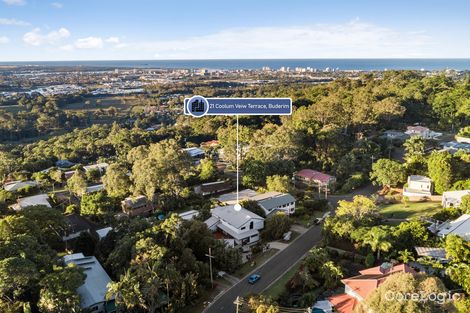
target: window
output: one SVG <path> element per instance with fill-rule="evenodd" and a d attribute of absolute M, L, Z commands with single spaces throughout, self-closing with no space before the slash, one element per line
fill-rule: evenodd
<path fill-rule="evenodd" d="M 250 229 L 253 229 L 254 225 L 253 221 L 251 221 L 250 224 Z"/>
<path fill-rule="evenodd" d="M 247 228 L 245 226 L 241 228 L 241 230 L 245 230 Z"/>

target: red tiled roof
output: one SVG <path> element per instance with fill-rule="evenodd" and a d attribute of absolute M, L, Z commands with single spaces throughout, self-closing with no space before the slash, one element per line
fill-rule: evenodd
<path fill-rule="evenodd" d="M 415 273 L 415 271 L 406 264 L 399 264 L 383 271 L 380 266 L 367 269 L 360 271 L 360 275 L 344 279 L 342 281 L 350 290 L 359 296 L 364 299 L 376 289 L 392 274 L 400 272 L 409 273 Z M 341 313 L 352 313 L 355 307 L 360 301 L 360 300 L 348 294 L 344 293 L 345 294 L 336 295 L 329 298 L 329 300 L 335 308 L 335 309 Z"/>
<path fill-rule="evenodd" d="M 360 271 L 359 270 L 360 274 L 365 275 L 371 274 L 380 275 L 393 273 L 397 272 L 414 273 L 416 272 L 406 264 L 397 264 L 399 265 L 395 265 L 389 269 L 385 270 L 386 271 L 381 271 L 380 266 L 375 267 L 367 269 Z"/>
<path fill-rule="evenodd" d="M 343 313 L 352 313 L 354 309 L 358 303 L 357 299 L 347 294 L 338 294 L 340 295 L 335 295 L 328 298 L 330 302 L 338 312 Z"/>
<path fill-rule="evenodd" d="M 211 147 L 220 145 L 219 144 L 219 141 L 217 140 L 213 140 L 209 141 L 203 142 L 202 141 L 201 146 L 207 146 Z"/>
<path fill-rule="evenodd" d="M 317 171 L 310 169 L 303 169 L 299 171 L 295 174 L 298 176 L 304 177 L 306 179 L 319 181 L 323 183 L 327 183 L 334 177 L 330 175 Z"/>
<path fill-rule="evenodd" d="M 353 291 L 364 299 L 371 293 L 376 289 L 387 279 L 389 275 L 400 272 L 409 273 L 415 273 L 415 271 L 411 268 L 405 264 L 400 264 L 392 267 L 392 268 L 385 270 L 381 270 L 379 266 L 372 268 L 367 269 L 360 271 L 360 275 L 348 278 L 341 280 L 346 285 Z"/>

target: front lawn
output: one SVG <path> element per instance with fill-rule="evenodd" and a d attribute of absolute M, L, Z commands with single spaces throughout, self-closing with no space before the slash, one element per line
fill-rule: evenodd
<path fill-rule="evenodd" d="M 400 203 L 379 206 L 380 213 L 382 213 L 386 218 L 399 219 L 416 218 L 424 216 L 431 216 L 434 214 L 439 212 L 442 208 L 441 203 L 437 202 L 409 202 L 407 205 Z"/>
<path fill-rule="evenodd" d="M 302 262 L 301 261 L 301 260 L 298 262 L 273 284 L 266 290 L 262 293 L 275 299 L 276 299 L 284 292 L 286 288 L 285 286 L 299 270 Z"/>
<path fill-rule="evenodd" d="M 269 249 L 268 251 L 255 255 L 254 254 L 254 259 L 251 260 L 242 265 L 233 275 L 239 278 L 243 278 L 254 269 L 259 266 L 260 266 L 277 253 L 280 250 L 274 249 Z M 253 264 L 253 260 L 254 262 L 254 267 Z"/>

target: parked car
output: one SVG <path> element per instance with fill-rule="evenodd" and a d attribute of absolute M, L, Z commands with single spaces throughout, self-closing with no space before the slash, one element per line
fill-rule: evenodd
<path fill-rule="evenodd" d="M 250 276 L 249 275 L 248 282 L 250 284 L 255 284 L 261 277 L 262 276 L 258 274 L 254 274 Z"/>

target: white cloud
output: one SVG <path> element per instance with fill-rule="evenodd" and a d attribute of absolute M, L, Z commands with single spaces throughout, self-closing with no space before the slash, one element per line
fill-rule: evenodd
<path fill-rule="evenodd" d="M 91 49 L 102 48 L 103 46 L 103 40 L 101 39 L 103 38 L 90 36 L 91 37 L 81 38 L 75 41 L 75 47 L 79 49 Z"/>
<path fill-rule="evenodd" d="M 322 24 L 302 26 L 282 27 L 262 27 L 229 29 L 214 33 L 205 35 L 180 39 L 162 41 L 140 42 L 129 44 L 128 48 L 140 53 L 145 52 L 157 58 L 164 59 L 199 59 L 222 58 L 368 58 L 391 57 L 425 57 L 433 54 L 435 46 L 430 37 L 421 32 L 403 32 L 356 20 L 341 24 Z"/>
<path fill-rule="evenodd" d="M 59 2 L 52 2 L 51 5 L 52 6 L 55 8 L 59 9 L 63 8 L 63 4 Z"/>
<path fill-rule="evenodd" d="M 8 37 L 4 36 L 0 36 L 0 44 L 6 44 L 10 42 L 10 39 Z"/>
<path fill-rule="evenodd" d="M 115 44 L 120 44 L 120 38 L 118 37 L 110 37 L 106 39 L 105 42 Z"/>
<path fill-rule="evenodd" d="M 26 4 L 26 1 L 24 0 L 3 0 L 4 3 L 8 5 L 16 5 L 21 6 Z"/>
<path fill-rule="evenodd" d="M 67 45 L 60 46 L 59 49 L 65 51 L 72 51 L 74 50 L 74 46 L 71 44 L 65 44 Z"/>
<path fill-rule="evenodd" d="M 40 28 L 36 28 L 31 31 L 24 34 L 23 40 L 26 44 L 34 46 L 40 46 L 45 44 L 52 45 L 56 45 L 60 43 L 64 39 L 70 37 L 70 32 L 65 28 L 61 28 L 57 30 L 46 33 L 42 33 Z"/>
<path fill-rule="evenodd" d="M 19 20 L 12 18 L 0 18 L 0 25 L 18 26 L 28 26 L 31 24 L 25 21 Z"/>

